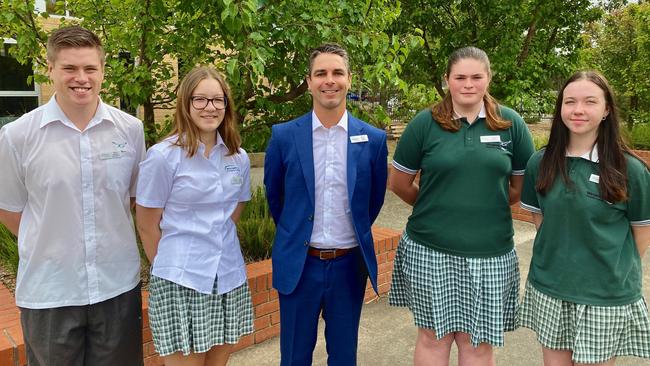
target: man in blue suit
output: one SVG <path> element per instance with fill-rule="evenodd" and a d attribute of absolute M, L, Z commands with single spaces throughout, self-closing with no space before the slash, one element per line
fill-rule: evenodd
<path fill-rule="evenodd" d="M 316 344 L 318 320 L 321 313 L 325 322 L 325 334 L 329 365 L 356 365 L 357 338 L 361 310 L 368 276 L 376 292 L 377 266 L 371 228 L 383 204 L 387 177 L 387 150 L 385 133 L 351 116 L 346 109 L 346 95 L 352 83 L 347 52 L 338 45 L 326 44 L 317 48 L 311 53 L 307 83 L 313 99 L 313 110 L 297 119 L 273 126 L 271 139 L 266 151 L 264 180 L 268 202 L 276 227 L 272 258 L 273 266 L 273 285 L 279 292 L 281 323 L 281 365 L 311 365 L 313 350 Z"/>

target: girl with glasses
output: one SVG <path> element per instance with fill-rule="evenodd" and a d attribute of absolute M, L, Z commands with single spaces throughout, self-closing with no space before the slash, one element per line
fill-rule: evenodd
<path fill-rule="evenodd" d="M 155 346 L 167 365 L 226 365 L 232 345 L 237 343 L 242 336 L 253 331 L 253 311 L 244 262 L 237 237 L 236 224 L 244 208 L 244 204 L 251 199 L 249 172 L 250 163 L 246 152 L 240 148 L 240 137 L 236 129 L 235 109 L 228 85 L 220 74 L 210 67 L 197 67 L 188 73 L 180 83 L 174 120 L 174 127 L 169 136 L 149 149 L 146 160 L 141 163 L 138 181 L 136 215 L 137 225 L 147 257 L 152 263 L 149 304 L 149 318 Z"/>

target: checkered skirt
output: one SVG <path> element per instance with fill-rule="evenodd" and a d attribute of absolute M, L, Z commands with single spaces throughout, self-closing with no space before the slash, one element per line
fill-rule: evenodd
<path fill-rule="evenodd" d="M 601 363 L 618 356 L 633 356 L 650 358 L 650 322 L 645 301 L 641 299 L 629 305 L 615 306 L 595 306 L 573 303 L 551 297 L 535 289 L 528 281 L 518 317 L 518 321 L 521 326 L 529 328 L 536 332 L 538 341 L 546 348 L 557 350 L 572 350 L 572 360 L 577 363 Z"/>
<path fill-rule="evenodd" d="M 494 346 L 504 346 L 504 331 L 513 331 L 516 327 L 516 317 L 519 289 L 519 278 L 518 259 L 515 251 L 498 257 L 488 258 L 465 258 L 438 252 L 415 242 L 404 232 L 399 243 L 394 263 L 392 282 L 389 298 L 389 305 L 409 307 L 413 314 L 415 326 L 434 330 L 438 339 L 452 332 L 463 332 L 470 335 L 471 343 L 476 347 L 483 343 L 488 343 Z"/>
<path fill-rule="evenodd" d="M 236 344 L 242 335 L 253 333 L 253 311 L 250 292 L 247 282 L 231 291 L 221 295 L 217 295 L 217 284 L 216 279 L 213 289 L 213 294 L 203 294 L 170 281 L 152 275 L 150 279 L 149 320 L 156 350 L 162 357 L 177 352 L 181 352 L 185 355 L 206 352 L 215 345 L 228 344 Z"/>

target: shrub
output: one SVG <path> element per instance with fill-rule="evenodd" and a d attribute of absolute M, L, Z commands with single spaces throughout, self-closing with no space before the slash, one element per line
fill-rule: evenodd
<path fill-rule="evenodd" d="M 270 257 L 272 245 L 275 234 L 275 226 L 270 214 L 263 187 L 259 186 L 253 191 L 251 200 L 247 204 L 237 226 L 237 230 L 244 258 L 248 262 L 259 261 Z"/>
<path fill-rule="evenodd" d="M 5 268 L 15 275 L 17 272 L 19 259 L 17 242 L 16 238 L 4 225 L 0 224 L 0 264 Z"/>
<path fill-rule="evenodd" d="M 633 128 L 628 134 L 628 139 L 632 148 L 640 150 L 650 150 L 650 123 L 643 123 L 641 124 L 636 124 Z"/>
<path fill-rule="evenodd" d="M 535 148 L 536 151 L 547 145 L 548 141 L 548 137 L 547 135 L 533 134 L 532 137 L 533 137 L 533 141 Z"/>

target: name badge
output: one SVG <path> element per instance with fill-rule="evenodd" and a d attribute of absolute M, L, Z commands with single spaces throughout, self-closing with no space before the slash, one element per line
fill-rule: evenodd
<path fill-rule="evenodd" d="M 100 153 L 99 159 L 101 160 L 118 159 L 122 157 L 123 153 L 124 152 L 118 151 L 114 151 L 112 152 L 104 153 Z"/>
<path fill-rule="evenodd" d="M 233 173 L 240 173 L 240 168 L 236 165 L 226 165 L 225 168 L 226 172 Z"/>
<path fill-rule="evenodd" d="M 365 133 L 364 135 L 360 135 L 350 136 L 350 141 L 351 143 L 355 143 L 368 142 L 368 137 Z"/>
<path fill-rule="evenodd" d="M 488 135 L 484 136 L 480 136 L 480 142 L 483 143 L 497 143 L 501 142 L 501 136 L 499 135 Z"/>
<path fill-rule="evenodd" d="M 591 174 L 589 180 L 591 182 L 593 182 L 597 184 L 599 183 L 599 175 Z"/>

